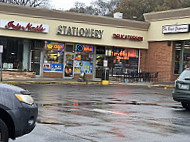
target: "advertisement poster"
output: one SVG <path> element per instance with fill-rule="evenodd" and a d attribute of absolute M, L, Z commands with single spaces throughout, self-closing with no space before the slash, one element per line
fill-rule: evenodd
<path fill-rule="evenodd" d="M 77 73 L 83 73 L 83 72 L 87 74 L 92 74 L 92 66 L 93 64 L 89 61 L 75 61 L 74 64 L 74 72 Z"/>
<path fill-rule="evenodd" d="M 46 72 L 63 72 L 63 64 L 53 63 L 47 63 L 49 64 L 44 64 L 43 71 Z"/>

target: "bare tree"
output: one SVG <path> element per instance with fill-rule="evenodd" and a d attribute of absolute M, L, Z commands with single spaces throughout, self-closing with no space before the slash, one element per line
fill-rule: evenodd
<path fill-rule="evenodd" d="M 70 9 L 69 11 L 72 12 L 80 13 L 84 13 L 94 15 L 109 16 L 111 16 L 113 11 L 119 6 L 121 0 L 94 0 L 96 1 L 92 2 L 90 6 L 87 6 L 83 3 L 77 2 L 75 3 L 75 7 Z"/>
<path fill-rule="evenodd" d="M 18 5 L 26 6 L 31 7 L 47 7 L 47 6 L 49 2 L 49 0 L 0 0 L 0 2 L 5 3 L 13 4 Z"/>

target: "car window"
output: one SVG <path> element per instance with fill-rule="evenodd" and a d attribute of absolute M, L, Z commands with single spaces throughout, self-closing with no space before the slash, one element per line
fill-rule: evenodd
<path fill-rule="evenodd" d="M 188 69 L 189 70 L 184 70 L 180 75 L 178 79 L 179 80 L 190 80 L 190 70 Z"/>

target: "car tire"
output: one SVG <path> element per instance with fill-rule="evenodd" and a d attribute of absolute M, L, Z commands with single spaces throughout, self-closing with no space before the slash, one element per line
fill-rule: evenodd
<path fill-rule="evenodd" d="M 0 142 L 8 142 L 8 130 L 7 126 L 4 122 L 4 120 L 3 122 L 0 118 Z"/>
<path fill-rule="evenodd" d="M 188 109 L 190 109 L 190 103 L 182 102 L 181 103 L 182 107 Z"/>

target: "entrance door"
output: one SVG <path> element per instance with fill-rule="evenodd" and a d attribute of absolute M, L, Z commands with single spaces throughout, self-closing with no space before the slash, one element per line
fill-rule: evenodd
<path fill-rule="evenodd" d="M 65 62 L 64 67 L 64 77 L 67 78 L 73 78 L 74 74 L 73 75 L 74 72 L 73 71 L 74 57 L 74 53 L 65 53 L 65 58 L 64 62 L 65 60 L 64 64 Z"/>
<path fill-rule="evenodd" d="M 96 55 L 96 70 L 95 68 L 96 71 L 95 78 L 102 78 L 103 70 L 103 65 L 104 55 Z"/>
<path fill-rule="evenodd" d="M 40 54 L 41 56 L 41 51 L 39 50 L 32 50 L 31 53 L 31 71 L 36 72 L 36 75 L 40 75 L 40 56 L 41 58 Z"/>

